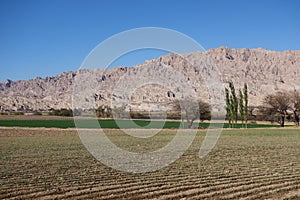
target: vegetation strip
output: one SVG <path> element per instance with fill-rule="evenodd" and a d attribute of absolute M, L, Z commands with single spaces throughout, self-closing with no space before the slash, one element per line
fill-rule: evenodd
<path fill-rule="evenodd" d="M 64 128 L 62 129 L 71 128 L 76 128 L 75 124 L 73 120 L 0 120 L 0 127 L 28 127 L 37 128 L 41 127 L 48 128 Z M 163 126 L 164 129 L 175 129 L 180 127 L 180 121 L 168 121 L 164 122 L 160 121 L 152 121 L 150 126 L 150 121 L 146 120 L 132 120 L 138 127 L 146 129 L 156 128 L 160 128 Z M 102 120 L 98 120 L 99 123 L 102 129 L 119 129 L 119 127 L 115 120 L 110 119 Z M 82 120 L 77 123 L 77 128 L 99 128 L 99 126 L 93 125 L 92 120 Z M 268 128 L 279 127 L 279 125 L 271 124 L 248 124 L 248 128 Z M 122 128 L 128 129 L 137 127 L 130 126 L 129 120 L 118 120 L 118 123 L 122 125 Z M 199 126 L 203 128 L 208 128 L 211 124 L 208 122 L 199 122 Z M 211 127 L 220 127 L 222 124 L 216 123 L 211 125 Z M 243 124 L 236 124 L 235 127 L 238 128 L 243 128 Z M 227 123 L 224 123 L 223 128 L 228 128 L 231 126 Z M 186 128 L 186 123 L 184 123 Z"/>

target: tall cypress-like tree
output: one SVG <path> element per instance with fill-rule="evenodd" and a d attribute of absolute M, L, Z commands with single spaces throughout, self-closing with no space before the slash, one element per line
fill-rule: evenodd
<path fill-rule="evenodd" d="M 242 126 L 247 128 L 248 114 L 248 90 L 247 85 L 245 82 L 243 90 L 239 89 L 238 97 L 237 97 L 235 89 L 233 82 L 229 82 L 229 86 L 230 90 L 226 88 L 225 87 L 226 101 L 226 106 L 227 116 L 229 124 L 229 127 L 234 127 L 234 124 L 237 124 L 238 117 L 240 113 L 240 115 L 242 123 Z"/>
<path fill-rule="evenodd" d="M 238 100 L 236 95 L 235 88 L 233 82 L 230 82 L 229 85 L 231 92 L 232 101 L 231 99 L 232 107 L 231 105 L 232 109 L 233 119 L 235 123 L 236 124 L 237 124 L 238 114 Z"/>
<path fill-rule="evenodd" d="M 232 95 L 230 95 L 230 107 L 231 115 L 232 125 L 233 129 L 235 126 L 235 105 L 234 107 L 235 104 L 234 99 Z"/>
<path fill-rule="evenodd" d="M 232 125 L 232 116 L 231 105 L 229 91 L 226 87 L 225 89 L 226 101 L 226 108 L 227 116 L 229 127 L 233 126 Z"/>
<path fill-rule="evenodd" d="M 246 127 L 247 129 L 248 115 L 248 87 L 246 83 L 244 85 L 244 92 L 243 90 L 244 95 L 243 93 L 244 99 L 244 119 Z"/>
<path fill-rule="evenodd" d="M 239 90 L 239 110 L 242 123 L 243 128 L 244 126 L 245 113 L 244 100 L 243 94 L 240 88 Z"/>

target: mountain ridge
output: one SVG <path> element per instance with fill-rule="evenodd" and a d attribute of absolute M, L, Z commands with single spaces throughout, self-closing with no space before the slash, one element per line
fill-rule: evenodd
<path fill-rule="evenodd" d="M 261 47 L 249 48 L 231 48 L 227 46 L 221 46 L 217 48 L 212 48 L 208 49 L 205 51 L 203 52 L 209 52 L 207 51 L 223 48 L 225 48 L 233 50 L 264 50 L 270 52 L 277 52 L 281 53 L 286 52 L 294 52 L 292 51 L 300 52 L 300 49 L 290 50 L 284 50 L 278 51 L 280 50 L 269 49 Z M 67 71 L 64 71 L 60 73 L 54 75 L 48 76 L 37 76 L 33 78 L 25 79 L 20 79 L 16 80 L 9 78 L 5 79 L 4 81 L 0 81 L 0 83 L 4 83 L 7 81 L 15 82 L 22 81 L 29 81 L 41 78 L 42 79 L 51 78 L 61 75 L 59 74 L 68 73 L 73 73 L 77 71 L 71 70 Z M 134 66 L 143 64 L 148 61 L 150 61 L 154 59 L 150 59 L 148 60 L 144 60 L 146 61 L 143 63 L 138 63 L 133 66 L 129 66 L 122 65 L 113 67 L 113 68 L 124 67 L 134 67 Z M 188 53 L 187 53 L 185 54 L 190 54 Z M 169 54 L 164 55 L 165 56 Z M 190 53 L 192 53 L 191 51 Z"/>
<path fill-rule="evenodd" d="M 98 75 L 97 82 L 98 91 L 93 95 L 97 106 L 109 104 L 111 96 L 107 90 L 109 85 L 113 85 L 125 74 L 134 77 L 134 72 L 140 72 L 144 68 L 151 66 L 146 74 L 151 75 L 151 69 L 164 65 L 169 66 L 186 76 L 186 80 L 196 92 L 200 93 L 200 89 L 202 83 L 201 76 L 206 77 L 210 73 L 206 70 L 197 70 L 188 62 L 184 59 L 191 57 L 201 60 L 202 66 L 212 65 L 217 67 L 222 77 L 225 86 L 229 81 L 233 81 L 238 90 L 246 82 L 249 86 L 249 95 L 250 105 L 257 106 L 261 104 L 263 99 L 266 94 L 272 93 L 283 90 L 300 90 L 299 86 L 300 80 L 300 50 L 293 50 L 277 51 L 258 48 L 253 49 L 243 48 L 230 48 L 222 46 L 218 48 L 210 49 L 204 52 L 195 52 L 183 55 L 169 54 L 159 57 L 131 67 L 127 67 L 121 66 L 109 69 L 81 69 L 77 71 L 64 72 L 55 76 L 48 76 L 44 78 L 38 77 L 28 80 L 22 80 L 14 81 L 8 80 L 0 83 L 0 110 L 46 110 L 72 107 L 72 94 L 75 77 L 79 74 L 83 74 L 88 77 L 94 73 Z M 169 103 L 173 101 L 167 88 L 161 89 L 151 87 L 139 89 L 138 94 L 133 94 L 135 101 L 136 109 L 149 110 L 153 109 L 153 105 L 147 106 L 144 102 L 152 102 L 158 104 Z M 203 94 L 199 94 L 199 98 L 207 100 L 207 91 L 203 90 Z M 203 58 L 209 56 L 209 60 Z M 158 96 L 155 101 L 154 95 Z"/>

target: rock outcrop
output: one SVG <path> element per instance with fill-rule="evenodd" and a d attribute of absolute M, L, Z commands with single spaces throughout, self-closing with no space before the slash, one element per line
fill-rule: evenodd
<path fill-rule="evenodd" d="M 248 84 L 249 92 L 249 104 L 255 106 L 260 105 L 266 95 L 278 91 L 287 91 L 300 90 L 300 50 L 291 50 L 280 52 L 263 49 L 233 49 L 225 47 L 215 48 L 204 52 L 196 52 L 184 55 L 169 54 L 132 67 L 118 67 L 111 69 L 82 69 L 76 72 L 65 72 L 56 76 L 43 78 L 38 77 L 34 79 L 25 81 L 25 80 L 16 81 L 8 80 L 0 84 L 0 111 L 9 110 L 44 110 L 64 108 L 72 108 L 72 103 L 73 91 L 75 83 L 76 77 L 86 77 L 81 80 L 87 80 L 91 77 L 95 78 L 94 82 L 91 87 L 95 93 L 86 95 L 87 102 L 91 100 L 95 101 L 95 107 L 100 105 L 109 104 L 116 99 L 127 99 L 130 103 L 131 108 L 137 110 L 158 110 L 162 107 L 168 107 L 177 97 L 178 92 L 154 83 L 135 88 L 128 96 L 114 94 L 114 86 L 125 77 L 129 80 L 143 75 L 140 80 L 147 76 L 154 76 L 155 72 L 164 73 L 161 69 L 167 66 L 182 75 L 177 84 L 189 84 L 198 97 L 204 100 L 209 100 L 209 94 L 205 82 L 205 77 L 211 76 L 212 70 L 218 69 L 223 82 L 226 86 L 229 81 L 233 81 L 237 88 L 241 88 L 245 82 Z M 195 67 L 196 60 L 198 60 L 201 66 Z M 122 84 L 123 88 L 129 87 L 124 81 Z"/>

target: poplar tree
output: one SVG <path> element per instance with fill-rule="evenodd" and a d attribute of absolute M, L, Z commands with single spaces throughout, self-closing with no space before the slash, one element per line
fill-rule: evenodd
<path fill-rule="evenodd" d="M 226 110 L 227 116 L 229 127 L 233 126 L 232 125 L 232 116 L 231 105 L 229 91 L 226 87 L 225 89 L 226 101 Z"/>
<path fill-rule="evenodd" d="M 244 99 L 243 94 L 240 88 L 239 90 L 239 110 L 242 123 L 242 127 L 244 127 L 245 112 Z"/>
<path fill-rule="evenodd" d="M 235 88 L 233 82 L 230 82 L 229 85 L 231 92 L 231 102 L 232 106 L 231 104 L 232 110 L 233 120 L 235 123 L 236 124 L 237 124 L 238 114 L 238 100 L 236 95 Z"/>
<path fill-rule="evenodd" d="M 237 124 L 238 117 L 240 113 L 240 115 L 242 123 L 242 127 L 246 127 L 247 129 L 248 111 L 248 90 L 247 85 L 245 82 L 243 90 L 239 89 L 238 97 L 237 97 L 235 89 L 233 82 L 229 82 L 229 88 L 228 90 L 225 86 L 226 104 L 226 109 L 229 126 L 230 127 L 234 127 L 234 124 Z"/>
<path fill-rule="evenodd" d="M 247 129 L 248 115 L 248 87 L 246 83 L 244 85 L 244 92 L 243 90 L 244 95 L 243 93 L 244 99 L 244 119 L 246 127 Z"/>

